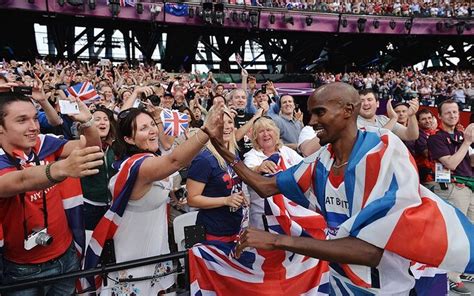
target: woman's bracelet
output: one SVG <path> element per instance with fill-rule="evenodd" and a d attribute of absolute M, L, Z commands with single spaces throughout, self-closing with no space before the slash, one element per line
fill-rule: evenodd
<path fill-rule="evenodd" d="M 229 166 L 232 168 L 240 162 L 240 159 L 236 158 L 230 163 L 229 162 Z"/>
<path fill-rule="evenodd" d="M 51 162 L 46 165 L 45 173 L 47 178 L 51 183 L 56 184 L 62 182 L 62 180 L 58 180 L 52 177 L 51 172 L 51 167 L 54 163 L 55 162 Z"/>

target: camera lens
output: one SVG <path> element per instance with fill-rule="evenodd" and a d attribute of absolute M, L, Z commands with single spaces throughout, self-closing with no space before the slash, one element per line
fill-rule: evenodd
<path fill-rule="evenodd" d="M 35 241 L 37 245 L 46 246 L 50 245 L 52 243 L 53 239 L 54 238 L 50 235 L 42 232 L 43 233 L 39 233 Z"/>

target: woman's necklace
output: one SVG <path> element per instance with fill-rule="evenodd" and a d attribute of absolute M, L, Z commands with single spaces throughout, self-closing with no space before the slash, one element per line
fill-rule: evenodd
<path fill-rule="evenodd" d="M 348 161 L 345 162 L 341 164 L 337 165 L 334 163 L 333 162 L 333 167 L 337 169 L 338 169 L 348 164 Z"/>

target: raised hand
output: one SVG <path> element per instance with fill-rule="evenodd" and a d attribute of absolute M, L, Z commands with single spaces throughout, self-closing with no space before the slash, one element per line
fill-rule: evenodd
<path fill-rule="evenodd" d="M 162 107 L 154 106 L 150 100 L 148 98 L 145 104 L 146 106 L 146 110 L 151 114 L 152 114 L 155 119 L 160 119 L 161 113 L 163 109 Z"/>
<path fill-rule="evenodd" d="M 474 141 L 474 123 L 470 123 L 466 128 L 464 132 L 464 136 L 465 140 L 468 144 L 472 144 Z"/>
<path fill-rule="evenodd" d="M 386 110 L 387 108 L 387 116 L 391 119 L 397 119 L 398 121 L 398 115 L 394 110 L 392 104 L 393 99 L 389 99 L 387 103 Z"/>
<path fill-rule="evenodd" d="M 408 100 L 409 108 L 407 113 L 409 117 L 414 116 L 417 112 L 419 108 L 419 100 L 416 98 L 415 98 L 409 101 Z"/>
<path fill-rule="evenodd" d="M 153 94 L 154 92 L 152 87 L 144 86 L 142 87 L 135 88 L 134 92 L 138 95 L 140 94 L 144 94 L 145 97 L 147 97 Z"/>
<path fill-rule="evenodd" d="M 35 78 L 34 85 L 32 89 L 32 96 L 31 94 L 32 99 L 39 103 L 40 103 L 46 100 L 46 97 L 43 86 L 43 83 L 39 77 L 35 74 L 34 73 Z"/>
<path fill-rule="evenodd" d="M 102 152 L 100 147 L 96 146 L 86 147 L 86 139 L 82 134 L 80 137 L 80 143 L 79 147 L 73 150 L 69 156 L 65 159 L 58 162 L 54 164 L 59 171 L 62 177 L 70 177 L 79 178 L 91 175 L 97 174 L 99 171 L 98 167 L 103 164 L 103 159 L 104 153 Z"/>
<path fill-rule="evenodd" d="M 220 102 L 218 105 L 214 106 L 214 110 L 208 117 L 205 124 L 201 129 L 206 133 L 214 144 L 214 140 L 217 143 L 222 143 L 223 131 L 224 102 Z"/>
<path fill-rule="evenodd" d="M 92 117 L 92 115 L 89 109 L 85 104 L 83 101 L 78 98 L 72 97 L 70 95 L 69 99 L 73 102 L 76 102 L 78 106 L 79 110 L 79 114 L 70 115 L 71 118 L 75 121 L 77 121 L 81 123 L 85 123 L 89 121 Z"/>

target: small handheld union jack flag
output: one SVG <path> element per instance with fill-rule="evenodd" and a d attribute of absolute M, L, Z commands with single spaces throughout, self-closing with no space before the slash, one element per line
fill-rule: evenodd
<path fill-rule="evenodd" d="M 240 68 L 244 68 L 242 66 L 242 59 L 239 53 L 235 53 L 235 58 L 236 62 Z"/>
<path fill-rule="evenodd" d="M 179 113 L 178 111 L 165 109 L 161 113 L 161 119 L 163 123 L 164 133 L 167 135 L 176 137 L 182 135 L 188 127 L 188 115 L 183 113 Z"/>
<path fill-rule="evenodd" d="M 66 96 L 70 95 L 78 98 L 86 104 L 90 104 L 94 101 L 100 98 L 100 97 L 97 92 L 93 86 L 90 82 L 82 82 L 84 83 L 79 83 L 66 89 L 65 92 Z"/>

